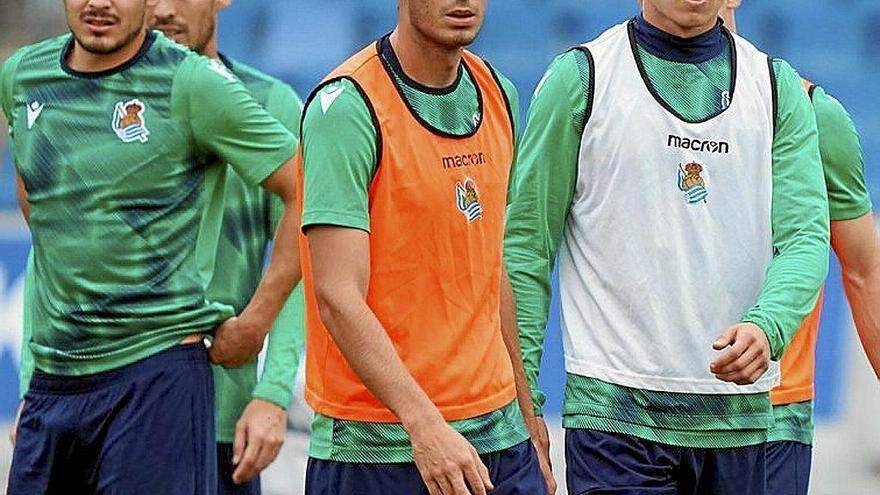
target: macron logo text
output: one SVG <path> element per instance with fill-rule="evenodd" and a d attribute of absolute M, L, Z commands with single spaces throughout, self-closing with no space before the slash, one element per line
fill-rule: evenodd
<path fill-rule="evenodd" d="M 698 139 L 684 138 L 670 134 L 668 134 L 667 147 L 686 149 L 699 152 L 704 152 L 722 154 L 729 154 L 730 150 L 730 146 L 728 142 L 722 141 L 702 140 Z"/>

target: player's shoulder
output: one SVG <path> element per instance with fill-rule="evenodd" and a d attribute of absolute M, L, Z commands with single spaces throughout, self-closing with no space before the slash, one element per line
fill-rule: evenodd
<path fill-rule="evenodd" d="M 809 96 L 815 112 L 817 124 L 821 132 L 830 130 L 855 129 L 851 116 L 843 104 L 836 98 L 827 92 L 823 87 L 814 84 L 810 87 Z"/>
<path fill-rule="evenodd" d="M 50 38 L 28 45 L 22 47 L 15 51 L 2 65 L 3 71 L 7 73 L 19 70 L 22 61 L 28 60 L 28 67 L 21 69 L 33 71 L 54 67 L 58 67 L 63 52 L 72 38 L 69 34 Z"/>
<path fill-rule="evenodd" d="M 260 103 L 264 105 L 271 99 L 275 99 L 282 98 L 291 101 L 300 102 L 300 98 L 290 85 L 278 78 L 268 74 L 263 71 L 231 57 L 221 55 L 221 61 L 240 79 L 242 83 L 255 97 Z"/>
<path fill-rule="evenodd" d="M 305 129 L 310 127 L 330 129 L 336 126 L 347 126 L 354 122 L 363 120 L 374 121 L 374 112 L 366 96 L 358 84 L 350 78 L 342 77 L 324 82 L 314 90 L 305 104 L 303 125 Z"/>

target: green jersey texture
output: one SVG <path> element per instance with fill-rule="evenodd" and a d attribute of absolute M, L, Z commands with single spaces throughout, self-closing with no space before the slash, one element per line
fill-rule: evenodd
<path fill-rule="evenodd" d="M 329 107 L 323 108 L 318 97 L 306 106 L 302 132 L 302 143 L 305 160 L 303 171 L 306 186 L 302 219 L 303 226 L 324 224 L 370 231 L 369 189 L 378 164 L 376 141 L 377 132 L 367 104 L 351 81 L 341 80 L 328 88 L 337 97 Z M 312 427 L 310 457 L 341 462 L 384 463 L 414 462 L 409 438 L 400 424 L 366 423 L 336 419 L 316 414 Z M 392 51 L 386 44 L 382 58 L 391 69 L 395 80 L 410 105 L 425 122 L 447 133 L 463 135 L 471 132 L 479 115 L 476 84 L 465 70 L 460 70 L 458 79 L 452 86 L 440 90 L 423 87 L 405 75 Z M 505 408 L 480 417 L 453 422 L 451 426 L 462 434 L 481 453 L 503 450 L 527 440 L 528 436 L 518 404 L 514 402 Z M 518 95 L 512 83 L 502 75 L 498 75 L 514 113 L 514 122 L 518 121 Z M 329 91 L 327 86 L 318 91 Z"/>
<path fill-rule="evenodd" d="M 517 161 L 505 243 L 505 261 L 515 292 L 523 358 L 538 414 L 546 399 L 537 384 L 551 297 L 551 276 L 574 193 L 581 139 L 591 108 L 591 60 L 582 50 L 573 50 L 556 57 L 535 91 Z M 585 428 L 640 437 L 651 441 L 680 446 L 723 448 L 762 443 L 773 420 L 768 394 L 752 394 L 715 396 L 637 390 L 570 373 L 567 378 L 563 423 L 567 428 Z M 817 139 L 811 112 L 797 73 L 784 61 L 773 61 L 778 104 L 776 132 L 773 145 L 773 215 L 774 245 L 782 247 L 797 228 L 797 197 L 805 179 L 800 170 L 816 170 L 810 181 L 821 180 L 816 153 L 802 143 Z M 640 45 L 637 51 L 649 80 L 658 95 L 685 120 L 698 121 L 716 115 L 727 106 L 732 82 L 733 59 L 730 46 L 708 60 L 692 63 L 669 60 L 651 53 Z M 778 359 L 803 316 L 797 311 L 786 311 L 792 296 L 791 282 L 803 270 L 822 270 L 794 256 L 776 255 L 757 303 L 743 318 L 755 323 L 767 333 L 774 359 Z M 802 166 L 815 161 L 815 168 Z"/>
<path fill-rule="evenodd" d="M 810 92 L 810 97 L 814 108 L 819 137 L 819 146 L 828 194 L 830 218 L 831 222 L 846 221 L 859 218 L 872 211 L 872 204 L 864 176 L 864 161 L 859 136 L 851 117 L 841 103 L 818 86 L 814 86 Z M 773 407 L 774 424 L 768 434 L 768 441 L 792 441 L 811 445 L 814 437 L 813 405 L 812 401 L 781 405 Z"/>
<path fill-rule="evenodd" d="M 295 154 L 295 138 L 263 109 L 224 66 L 185 49 L 152 30 L 137 55 L 119 67 L 99 73 L 78 73 L 64 62 L 74 42 L 69 34 L 23 48 L 4 63 L 0 77 L 0 100 L 11 129 L 14 162 L 26 188 L 31 209 L 29 221 L 34 246 L 30 349 L 37 369 L 58 375 L 84 375 L 121 367 L 178 344 L 187 335 L 210 332 L 235 312 L 232 306 L 209 300 L 207 292 L 221 227 L 225 163 L 231 163 L 239 175 L 252 184 L 259 184 Z"/>
<path fill-rule="evenodd" d="M 284 203 L 280 198 L 259 187 L 248 183 L 230 167 L 226 183 L 222 229 L 216 256 L 216 266 L 207 292 L 209 299 L 230 305 L 238 315 L 249 302 L 262 277 L 265 255 L 284 210 Z M 303 346 L 304 306 L 302 288 L 299 284 L 280 313 L 269 334 L 263 370 L 259 380 L 256 360 L 240 368 L 229 369 L 213 365 L 215 389 L 215 418 L 217 442 L 230 443 L 234 440 L 236 424 L 247 405 L 254 398 L 266 400 L 286 409 L 290 403 Z M 302 103 L 290 86 L 240 62 L 223 57 L 222 61 L 272 117 L 276 118 L 296 137 L 299 133 Z"/>

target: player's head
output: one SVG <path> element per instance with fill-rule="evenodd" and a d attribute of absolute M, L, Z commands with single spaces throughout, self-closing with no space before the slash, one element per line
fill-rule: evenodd
<path fill-rule="evenodd" d="M 690 36 L 698 34 L 711 28 L 716 22 L 721 10 L 726 4 L 728 0 L 644 0 L 642 6 L 645 18 L 662 29 L 672 34 Z"/>
<path fill-rule="evenodd" d="M 481 28 L 485 15 L 487 0 L 400 0 L 400 16 L 399 23 L 412 29 L 422 37 L 435 44 L 452 48 L 460 48 L 470 45 L 476 38 Z"/>
<path fill-rule="evenodd" d="M 726 6 L 722 9 L 721 16 L 729 30 L 736 32 L 735 10 L 742 4 L 742 0 L 726 0 L 725 5 Z"/>
<path fill-rule="evenodd" d="M 144 24 L 147 7 L 153 0 L 64 0 L 68 25 L 79 46 L 91 53 L 101 55 L 108 55 L 127 47 L 136 40 L 144 30 Z"/>
<path fill-rule="evenodd" d="M 165 35 L 181 44 L 186 46 L 199 53 L 203 53 L 216 34 L 217 15 L 220 10 L 230 4 L 232 0 L 152 0 L 153 5 L 149 13 L 147 22 L 151 28 L 161 30 Z"/>

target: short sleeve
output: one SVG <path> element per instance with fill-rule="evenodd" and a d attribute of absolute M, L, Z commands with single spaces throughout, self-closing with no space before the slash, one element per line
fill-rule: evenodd
<path fill-rule="evenodd" d="M 251 184 L 259 184 L 293 156 L 296 150 L 296 141 L 293 135 L 258 103 L 236 77 L 219 61 L 193 55 L 184 61 L 173 83 L 172 94 L 173 114 L 187 123 L 199 148 L 216 156 L 222 162 L 231 164 L 238 174 Z"/>
<path fill-rule="evenodd" d="M 315 225 L 332 225 L 369 231 L 370 226 L 368 198 L 370 185 L 378 163 L 377 132 L 367 101 L 352 81 L 341 80 L 322 87 L 307 105 L 302 129 L 303 173 L 304 186 L 302 224 L 303 229 Z"/>
<path fill-rule="evenodd" d="M 872 205 L 865 178 L 863 154 L 859 135 L 849 114 L 840 102 L 828 94 L 820 87 L 815 87 L 812 93 L 812 98 L 819 135 L 819 144 L 828 194 L 830 218 L 833 222 L 856 219 L 871 211 Z"/>

